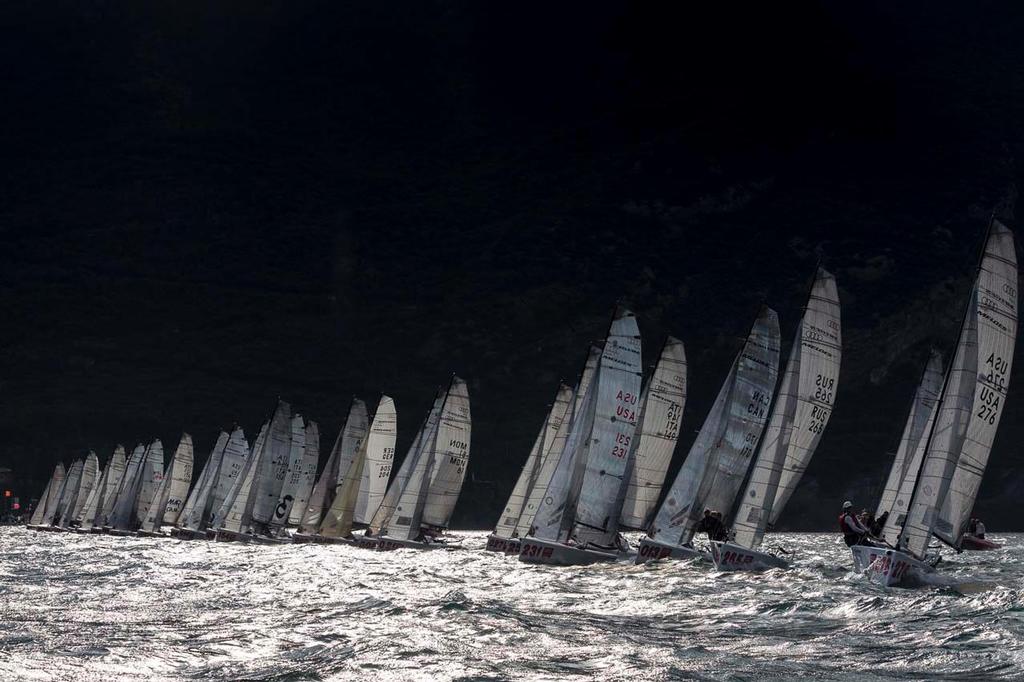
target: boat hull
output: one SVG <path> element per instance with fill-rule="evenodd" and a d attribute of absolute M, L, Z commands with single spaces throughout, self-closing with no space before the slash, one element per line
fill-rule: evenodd
<path fill-rule="evenodd" d="M 618 553 L 571 546 L 556 542 L 529 537 L 521 539 L 521 547 L 519 555 L 519 560 L 526 563 L 532 563 L 565 566 L 584 565 L 606 562 L 614 562 L 622 556 Z"/>
<path fill-rule="evenodd" d="M 136 532 L 136 536 L 141 537 L 157 538 L 160 537 L 167 537 L 167 534 L 160 531 L 148 531 L 140 530 Z"/>
<path fill-rule="evenodd" d="M 711 542 L 711 558 L 719 571 L 757 571 L 775 568 L 789 568 L 789 562 L 777 556 L 756 550 L 749 549 L 735 544 L 722 542 Z"/>
<path fill-rule="evenodd" d="M 218 542 L 235 542 L 248 543 L 252 541 L 252 535 L 244 533 L 238 533 L 219 528 L 216 532 L 215 539 Z"/>
<path fill-rule="evenodd" d="M 487 543 L 485 547 L 487 551 L 497 552 L 507 554 L 512 553 L 511 545 L 516 545 L 515 553 L 518 553 L 519 540 L 502 537 L 492 533 L 487 536 Z"/>
<path fill-rule="evenodd" d="M 182 540 L 205 540 L 209 539 L 206 530 L 194 530 L 186 528 L 174 528 L 171 533 L 172 537 Z"/>
<path fill-rule="evenodd" d="M 447 543 L 442 541 L 438 542 L 423 542 L 391 538 L 387 536 L 383 536 L 378 539 L 376 546 L 376 551 L 390 551 L 398 549 L 415 549 L 426 550 L 441 549 L 451 546 Z"/>
<path fill-rule="evenodd" d="M 122 537 L 128 537 L 136 535 L 136 532 L 134 531 L 122 529 L 116 529 L 112 528 L 106 533 L 113 536 Z"/>
<path fill-rule="evenodd" d="M 855 568 L 859 572 L 866 572 L 872 581 L 885 586 L 913 586 L 918 583 L 921 575 L 934 572 L 934 568 L 930 565 L 900 551 L 883 547 L 874 547 L 862 545 L 855 545 L 850 548 L 853 555 Z"/>
<path fill-rule="evenodd" d="M 1003 545 L 984 538 L 979 538 L 973 535 L 965 534 L 961 541 L 961 549 L 967 551 L 989 551 L 1002 548 Z"/>
<path fill-rule="evenodd" d="M 375 537 L 368 537 L 364 535 L 362 536 L 353 536 L 353 543 L 355 546 L 363 549 L 376 550 L 379 543 L 379 539 Z"/>
<path fill-rule="evenodd" d="M 693 560 L 691 559 L 711 560 L 710 554 L 693 548 L 659 542 L 648 537 L 643 537 L 637 549 L 635 563 L 640 564 L 655 560 L 672 559 Z"/>

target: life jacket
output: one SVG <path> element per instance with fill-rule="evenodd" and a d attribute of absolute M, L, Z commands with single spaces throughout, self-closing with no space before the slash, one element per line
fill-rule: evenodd
<path fill-rule="evenodd" d="M 850 516 L 849 512 L 844 511 L 840 515 L 838 521 L 841 533 L 848 535 L 853 534 L 850 528 L 846 525 L 845 521 L 848 516 Z"/>

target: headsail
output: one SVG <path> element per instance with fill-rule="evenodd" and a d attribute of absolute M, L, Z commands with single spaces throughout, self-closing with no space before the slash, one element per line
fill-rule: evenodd
<path fill-rule="evenodd" d="M 633 439 L 629 480 L 619 522 L 624 528 L 643 529 L 647 527 L 654 511 L 678 440 L 680 423 L 686 401 L 687 369 L 684 344 L 678 339 L 669 336 L 663 347 L 653 373 L 642 393 L 637 437 Z"/>
<path fill-rule="evenodd" d="M 704 507 L 725 512 L 731 508 L 767 420 L 778 372 L 779 350 L 779 329 L 776 311 L 763 306 L 741 350 L 737 356 L 701 429 L 654 520 L 651 532 L 653 538 L 669 544 L 685 545 L 691 541 Z"/>
<path fill-rule="evenodd" d="M 343 489 L 348 489 L 354 493 L 358 492 L 358 481 L 353 481 L 346 486 L 346 482 L 354 477 L 361 481 L 361 465 L 357 462 L 363 454 L 363 446 L 368 430 L 368 416 L 365 404 L 362 400 L 354 399 L 345 426 L 339 437 L 340 444 L 338 452 L 338 475 L 334 488 L 331 505 L 324 513 L 319 529 L 319 534 L 331 537 L 339 537 L 344 529 L 338 524 L 346 514 L 345 509 L 355 501 L 339 497 Z"/>

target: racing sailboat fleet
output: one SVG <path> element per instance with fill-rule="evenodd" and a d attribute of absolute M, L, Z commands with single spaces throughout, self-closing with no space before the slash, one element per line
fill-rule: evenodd
<path fill-rule="evenodd" d="M 627 559 L 637 563 L 670 559 L 710 560 L 721 571 L 787 568 L 785 550 L 763 547 L 766 533 L 778 522 L 827 429 L 838 391 L 842 351 L 840 299 L 834 276 L 817 267 L 783 367 L 777 312 L 766 306 L 760 308 L 679 471 L 664 492 L 687 397 L 687 358 L 682 340 L 666 338 L 645 381 L 641 337 L 634 313 L 617 308 L 603 340 L 589 348 L 575 384 L 559 383 L 486 548 L 530 564 L 583 565 Z M 435 398 L 394 476 L 398 416 L 392 398 L 382 395 L 371 415 L 365 402 L 355 399 L 321 470 L 319 427 L 280 400 L 251 445 L 240 427 L 221 432 L 193 486 L 193 439 L 183 434 L 165 470 L 162 442 L 140 444 L 129 454 L 119 445 L 103 468 L 94 452 L 66 468 L 58 463 L 30 519 L 30 529 L 155 536 L 224 541 L 342 543 L 376 550 L 448 548 L 459 541 L 446 533 L 468 469 L 472 422 L 467 382 L 455 375 Z M 934 570 L 934 537 L 957 550 L 980 546 L 968 531 L 971 515 L 1005 402 L 1016 336 L 1016 257 L 1012 232 L 993 219 L 949 367 L 933 350 L 916 392 L 877 509 L 879 542 L 851 546 L 855 566 L 890 586 Z M 644 532 L 635 550 L 623 536 L 624 530 Z M 700 532 L 709 533 L 706 547 L 694 544 Z"/>

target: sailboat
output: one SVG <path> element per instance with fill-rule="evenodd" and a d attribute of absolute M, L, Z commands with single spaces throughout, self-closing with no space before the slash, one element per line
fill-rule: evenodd
<path fill-rule="evenodd" d="M 52 475 L 39 499 L 26 527 L 33 530 L 43 530 L 50 524 L 55 513 L 55 508 L 63 487 L 65 475 L 65 466 L 59 462 L 55 467 Z"/>
<path fill-rule="evenodd" d="M 390 474 L 389 462 L 393 460 L 397 421 L 394 404 L 390 397 L 382 396 L 366 436 L 361 438 L 355 455 L 339 476 L 335 497 L 320 526 L 320 537 L 330 541 L 354 543 L 353 530 L 366 527 L 373 515 L 369 506 L 373 497 L 378 505 Z M 366 472 L 373 472 L 369 478 Z"/>
<path fill-rule="evenodd" d="M 274 537 L 273 523 L 274 515 L 280 503 L 281 492 L 284 486 L 289 461 L 293 453 L 292 448 L 293 437 L 303 432 L 295 427 L 289 404 L 280 400 L 270 423 L 259 459 L 258 477 L 256 481 L 255 497 L 252 504 L 249 522 L 249 540 Z"/>
<path fill-rule="evenodd" d="M 306 436 L 307 430 L 302 415 L 297 413 L 291 416 L 289 430 L 289 450 L 285 475 L 278 498 L 278 503 L 273 509 L 267 528 L 267 537 L 280 542 L 290 542 L 291 540 L 286 531 L 288 520 L 297 497 L 301 494 L 300 490 L 304 483 L 304 461 L 307 449 Z M 314 423 L 314 431 L 318 433 Z M 318 458 L 318 449 L 315 450 Z"/>
<path fill-rule="evenodd" d="M 216 536 L 216 529 L 221 525 L 222 517 L 230 504 L 231 494 L 235 489 L 236 482 L 245 475 L 251 454 L 250 447 L 242 428 L 236 426 L 229 437 L 222 456 L 215 483 L 210 493 L 210 499 L 208 503 L 208 518 L 203 518 L 193 527 L 194 521 L 182 526 L 178 535 L 183 538 L 190 530 L 192 537 L 200 539 L 204 536 L 212 541 Z"/>
<path fill-rule="evenodd" d="M 535 518 L 529 535 L 521 539 L 520 562 L 562 565 L 582 565 L 618 559 L 626 551 L 619 532 L 619 520 L 630 463 L 631 443 L 636 436 L 642 371 L 640 334 L 635 317 L 630 311 L 620 308 L 613 317 L 596 371 L 572 424 L 566 444 Z"/>
<path fill-rule="evenodd" d="M 332 523 L 327 520 L 337 498 L 337 494 L 344 481 L 367 436 L 369 419 L 365 402 L 357 398 L 353 398 L 346 420 L 338 434 L 327 463 L 321 475 L 310 494 L 297 532 L 292 535 L 293 541 L 330 543 L 336 541 L 341 542 L 340 535 L 333 532 Z"/>
<path fill-rule="evenodd" d="M 761 439 L 753 469 L 732 524 L 732 539 L 727 542 L 711 542 L 711 555 L 718 570 L 753 570 L 789 566 L 782 557 L 759 550 L 766 530 L 780 515 L 819 444 L 832 412 L 838 385 L 841 356 L 840 304 L 835 278 L 820 267 L 813 282 L 807 304 L 803 312 L 764 435 Z"/>
<path fill-rule="evenodd" d="M 300 524 L 309 502 L 316 479 L 317 470 L 319 465 L 320 449 L 320 437 L 319 426 L 317 422 L 311 420 L 305 425 L 304 438 L 305 445 L 298 469 L 290 474 L 295 492 L 295 498 L 290 508 L 286 524 L 289 528 L 295 528 Z"/>
<path fill-rule="evenodd" d="M 376 549 L 380 551 L 402 548 L 430 549 L 451 546 L 451 542 L 443 537 L 460 494 L 469 460 L 471 433 L 471 416 L 468 389 L 465 381 L 453 375 L 445 394 L 433 433 L 420 452 L 394 509 L 380 533 Z"/>
<path fill-rule="evenodd" d="M 210 454 L 205 463 L 195 484 L 192 488 L 187 497 L 175 525 L 170 532 L 171 536 L 180 539 L 190 539 L 205 538 L 205 533 L 200 530 L 210 513 L 208 508 L 212 501 L 212 493 L 215 486 L 218 473 L 229 438 L 229 433 L 221 431 Z"/>
<path fill-rule="evenodd" d="M 763 306 L 751 328 L 743 347 L 737 355 L 712 407 L 648 532 L 638 547 L 636 563 L 668 558 L 692 559 L 708 557 L 691 544 L 704 509 L 731 510 L 766 424 L 778 373 L 779 355 L 779 330 L 777 314 L 770 308 Z"/>
<path fill-rule="evenodd" d="M 124 446 L 119 444 L 115 449 L 109 460 L 104 473 L 105 482 L 100 499 L 97 502 L 97 506 L 94 517 L 88 529 L 90 533 L 101 533 L 112 510 L 126 467 L 126 455 Z"/>
<path fill-rule="evenodd" d="M 486 550 L 491 551 L 517 554 L 520 550 L 517 529 L 527 501 L 533 488 L 538 484 L 541 472 L 551 457 L 556 436 L 562 424 L 571 415 L 567 415 L 573 398 L 573 390 L 563 383 L 559 387 L 558 391 L 538 434 L 494 531 L 487 536 Z"/>
<path fill-rule="evenodd" d="M 906 518 L 893 548 L 854 545 L 851 549 L 857 570 L 866 570 L 872 579 L 886 586 L 915 584 L 923 575 L 934 571 L 934 556 L 927 553 L 933 534 L 955 547 L 962 540 L 1004 407 L 1016 339 L 1017 319 L 1017 265 L 1013 234 L 993 217 L 960 330 L 955 354 L 944 378 L 943 387 L 924 439 L 924 453 Z"/>
<path fill-rule="evenodd" d="M 61 531 L 64 527 L 69 508 L 73 505 L 78 493 L 86 460 L 77 459 L 72 464 L 65 478 L 52 521 L 47 530 L 56 531 Z"/>
<path fill-rule="evenodd" d="M 105 510 L 100 532 L 109 533 L 116 531 L 129 530 L 131 516 L 133 515 L 135 502 L 138 492 L 139 476 L 146 453 L 147 447 L 140 443 L 134 449 L 126 463 L 125 470 L 108 510 L 105 503 Z"/>
<path fill-rule="evenodd" d="M 165 535 L 161 529 L 164 524 L 175 524 L 183 506 L 191 483 L 193 468 L 193 444 L 190 434 L 183 433 L 170 463 L 152 500 L 148 506 L 146 515 L 136 535 L 154 537 Z"/>
<path fill-rule="evenodd" d="M 425 450 L 433 440 L 439 418 L 447 393 L 443 390 L 438 390 L 432 408 L 422 423 L 397 473 L 387 488 L 385 495 L 373 516 L 364 534 L 352 536 L 356 546 L 366 549 L 376 549 L 379 543 L 379 538 L 397 509 L 398 503 L 410 479 L 412 473 Z"/>

